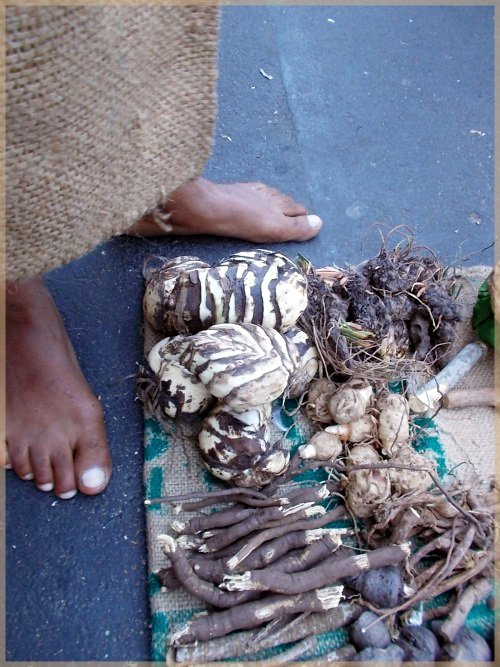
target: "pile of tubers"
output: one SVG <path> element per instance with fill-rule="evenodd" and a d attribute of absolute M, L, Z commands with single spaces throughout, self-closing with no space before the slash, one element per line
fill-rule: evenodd
<path fill-rule="evenodd" d="M 157 536 L 167 560 L 158 576 L 165 594 L 182 586 L 209 606 L 208 612 L 192 618 L 168 637 L 169 662 L 192 664 L 256 654 L 266 648 L 290 644 L 277 658 L 282 663 L 319 656 L 318 634 L 348 628 L 349 644 L 321 655 L 323 661 L 374 661 L 378 662 L 492 660 L 489 643 L 463 625 L 472 606 L 490 595 L 493 569 L 495 486 L 473 489 L 458 482 L 445 486 L 437 476 L 435 463 L 412 446 L 415 431 L 406 395 L 389 391 L 387 382 L 400 377 L 392 360 L 409 359 L 431 366 L 445 361 L 460 314 L 452 294 L 453 285 L 434 258 L 416 253 L 410 240 L 352 270 L 315 270 L 304 260 L 297 265 L 279 253 L 262 250 L 238 253 L 211 267 L 196 257 L 180 257 L 145 271 L 144 317 L 162 338 L 150 351 L 141 371 L 137 390 L 145 406 L 168 430 L 170 421 L 199 421 L 197 443 L 205 467 L 229 487 L 218 491 L 147 500 L 146 504 L 167 503 L 175 506 L 167 532 Z M 280 440 L 271 443 L 272 401 L 297 397 L 316 432 L 291 456 Z M 422 608 L 423 603 L 445 592 L 448 600 L 437 608 Z M 300 477 L 313 469 L 321 481 Z"/>
<path fill-rule="evenodd" d="M 403 368 L 443 366 L 449 358 L 457 324 L 461 318 L 460 308 L 456 300 L 456 281 L 429 250 L 415 247 L 412 236 L 396 229 L 404 237 L 394 248 L 388 249 L 385 238 L 377 255 L 355 267 L 341 268 L 335 266 L 316 269 L 303 257 L 299 262 L 308 277 L 308 307 L 300 319 L 300 325 L 317 345 L 329 376 L 336 374 L 390 380 Z"/>
<path fill-rule="evenodd" d="M 291 646 L 274 658 L 281 663 L 320 655 L 324 661 L 404 661 L 491 660 L 492 653 L 487 641 L 463 625 L 472 605 L 490 595 L 494 536 L 493 511 L 495 500 L 493 488 L 481 494 L 465 488 L 435 486 L 432 471 L 427 473 L 432 488 L 396 495 L 393 504 L 383 504 L 363 521 L 362 530 L 337 526 L 352 512 L 344 502 L 331 503 L 340 498 L 346 477 L 369 470 L 368 457 L 355 455 L 348 461 L 304 458 L 298 450 L 287 472 L 293 480 L 286 489 L 275 480 L 262 490 L 237 488 L 150 500 L 172 504 L 174 516 L 168 533 L 156 536 L 167 560 L 163 569 L 157 573 L 165 595 L 181 586 L 208 605 L 207 611 L 172 629 L 168 637 L 168 664 L 196 664 L 236 657 L 258 660 L 261 650 L 286 644 Z M 317 635 L 346 627 L 350 642 L 336 649 L 322 654 Z M 329 472 L 326 480 L 305 485 L 299 476 L 313 466 Z M 421 603 L 450 590 L 451 595 L 445 605 L 421 610 Z M 416 472 L 412 463 L 398 464 L 387 461 L 384 469 Z M 217 509 L 206 514 L 200 511 L 214 505 Z M 474 515 L 480 507 L 481 525 Z"/>
<path fill-rule="evenodd" d="M 144 299 L 144 313 L 149 324 L 167 336 L 152 348 L 139 378 L 138 392 L 147 409 L 158 417 L 163 424 L 174 418 L 196 418 L 206 414 L 199 431 L 199 447 L 205 466 L 218 478 L 242 486 L 262 486 L 285 471 L 290 455 L 277 443 L 270 443 L 271 402 L 280 397 L 293 398 L 302 395 L 318 369 L 317 352 L 306 334 L 294 325 L 307 305 L 307 279 L 292 261 L 280 254 L 261 249 L 255 252 L 237 253 L 212 268 L 194 257 L 180 257 L 165 263 L 159 268 L 146 271 L 146 289 Z"/>

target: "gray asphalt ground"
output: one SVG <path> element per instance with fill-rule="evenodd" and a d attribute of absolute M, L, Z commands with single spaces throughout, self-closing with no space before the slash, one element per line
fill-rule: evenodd
<path fill-rule="evenodd" d="M 380 245 L 376 222 L 390 228 L 400 224 L 413 228 L 417 243 L 431 246 L 445 262 L 492 264 L 493 248 L 480 252 L 493 241 L 493 7 L 273 7 L 234 7 L 224 9 L 220 47 L 219 114 L 214 152 L 204 174 L 215 181 L 261 180 L 294 196 L 326 221 L 321 236 L 309 242 L 274 246 L 293 258 L 299 251 L 318 265 L 357 262 L 374 254 Z M 141 240 L 119 237 L 97 247 L 91 254 L 47 276 L 47 282 L 61 310 L 85 374 L 104 406 L 114 471 L 108 490 L 101 496 L 60 501 L 7 473 L 7 659 L 15 661 L 147 660 L 149 656 L 149 625 L 146 574 L 146 541 L 142 499 L 142 413 L 134 398 L 134 375 L 141 358 L 141 266 L 149 255 L 193 254 L 211 262 L 251 244 L 211 238 Z"/>

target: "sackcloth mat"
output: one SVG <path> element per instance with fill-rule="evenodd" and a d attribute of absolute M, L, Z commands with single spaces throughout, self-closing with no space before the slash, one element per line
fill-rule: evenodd
<path fill-rule="evenodd" d="M 487 407 L 454 410 L 441 410 L 432 417 L 419 418 L 419 423 L 424 426 L 426 435 L 414 443 L 415 448 L 436 460 L 439 474 L 446 480 L 446 472 L 466 461 L 452 472 L 465 479 L 473 479 L 475 474 L 489 479 L 493 474 L 495 461 L 494 446 L 494 409 Z M 196 446 L 196 425 L 180 428 L 175 425 L 171 433 L 167 434 L 155 419 L 146 415 L 144 438 L 144 476 L 145 498 L 150 499 L 197 490 L 210 491 L 225 487 L 203 468 Z M 164 533 L 175 535 L 170 526 L 173 514 L 171 505 L 160 504 L 146 506 L 149 590 L 152 625 L 152 661 L 165 661 L 168 636 L 196 613 L 204 610 L 206 605 L 182 589 L 165 592 L 161 590 L 156 573 L 169 564 L 157 541 L 157 535 Z M 456 351 L 469 341 L 477 339 L 470 325 L 470 318 L 479 287 L 490 272 L 491 267 L 476 267 L 456 270 L 462 286 L 458 299 L 462 306 L 464 319 L 459 326 L 454 347 Z M 316 429 L 301 413 L 292 417 L 282 412 L 282 422 L 291 425 L 285 444 L 292 451 L 308 440 Z M 492 350 L 488 350 L 486 354 L 457 388 L 492 387 L 494 380 Z M 494 615 L 483 602 L 474 608 L 467 621 L 469 626 L 484 635 L 491 635 Z M 348 642 L 348 635 L 344 629 L 318 636 L 318 649 L 309 656 L 315 658 Z M 145 322 L 144 333 L 144 349 L 146 354 L 161 337 Z M 265 660 L 280 651 L 283 647 L 252 656 L 251 660 Z M 324 479 L 324 472 L 304 474 L 300 479 Z M 272 439 L 284 435 L 273 425 Z M 182 521 L 194 514 L 182 514 L 174 516 Z"/>
<path fill-rule="evenodd" d="M 6 64 L 6 161 L 7 279 L 18 280 L 38 275 L 85 254 L 99 243 L 125 230 L 167 199 L 169 193 L 201 173 L 211 151 L 215 122 L 218 22 L 217 6 L 190 6 L 174 0 L 171 4 L 135 7 L 120 6 L 7 6 L 5 10 Z"/>

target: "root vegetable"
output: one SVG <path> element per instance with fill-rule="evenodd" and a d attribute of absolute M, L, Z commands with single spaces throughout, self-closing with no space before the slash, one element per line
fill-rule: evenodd
<path fill-rule="evenodd" d="M 352 579 L 347 580 L 348 585 L 352 587 L 361 594 L 363 598 L 381 608 L 386 608 L 395 606 L 403 599 L 403 581 L 400 566 L 394 565 L 384 567 L 370 570 L 360 574 Z"/>
<path fill-rule="evenodd" d="M 349 473 L 346 483 L 346 503 L 352 513 L 358 517 L 365 518 L 372 515 L 379 505 L 390 497 L 391 489 L 388 470 L 372 469 L 356 470 Z M 362 465 L 380 462 L 380 457 L 371 445 L 356 445 L 349 452 L 348 463 L 352 465 Z"/>
<path fill-rule="evenodd" d="M 378 463 L 381 459 L 376 450 L 371 445 L 365 444 L 358 444 L 351 448 L 347 460 L 348 465 L 356 466 L 374 463 Z"/>
<path fill-rule="evenodd" d="M 448 642 L 453 642 L 456 636 L 460 631 L 472 607 L 488 596 L 492 589 L 490 582 L 485 578 L 480 578 L 468 587 L 459 595 L 454 608 L 447 620 L 440 626 L 440 635 Z"/>
<path fill-rule="evenodd" d="M 284 496 L 282 500 L 287 501 L 286 504 L 295 504 L 307 502 L 320 502 L 329 498 L 338 486 L 330 481 L 325 483 L 317 484 L 307 487 L 300 487 L 289 491 L 286 496 Z"/>
<path fill-rule="evenodd" d="M 457 662 L 461 664 L 472 662 L 474 663 L 489 662 L 492 660 L 492 652 L 486 640 L 477 633 L 468 628 L 463 628 L 457 635 L 455 643 L 446 644 L 442 649 L 440 654 L 437 660 L 444 661 Z"/>
<path fill-rule="evenodd" d="M 326 431 L 320 431 L 313 435 L 308 444 L 300 446 L 298 451 L 301 457 L 305 459 L 309 458 L 323 460 L 335 459 L 342 453 L 343 447 L 342 443 L 336 435 Z"/>
<path fill-rule="evenodd" d="M 258 651 L 283 644 L 301 640 L 305 637 L 319 635 L 325 632 L 332 631 L 349 624 L 359 616 L 361 610 L 358 605 L 341 603 L 335 608 L 323 612 L 306 614 L 292 625 L 287 624 L 281 631 L 267 633 L 265 638 L 255 641 L 255 631 L 243 631 L 226 636 L 205 641 L 198 641 L 194 646 L 179 646 L 176 650 L 176 662 L 195 664 L 243 655 L 248 652 L 250 645 L 252 651 Z"/>
<path fill-rule="evenodd" d="M 380 401 L 378 405 L 380 412 L 378 420 L 378 436 L 383 452 L 388 455 L 394 454 L 398 449 L 409 441 L 409 409 L 408 402 L 403 395 L 395 394 L 389 394 L 384 400 Z"/>
<path fill-rule="evenodd" d="M 336 386 L 334 382 L 325 378 L 321 378 L 312 382 L 308 391 L 308 397 L 306 405 L 306 414 L 312 421 L 317 422 L 330 424 L 332 419 L 329 407 L 330 400 L 336 391 Z"/>
<path fill-rule="evenodd" d="M 180 363 L 180 357 L 185 351 L 189 343 L 188 339 L 181 336 L 173 338 L 167 338 L 160 341 L 151 349 L 146 362 L 140 371 L 137 386 L 137 392 L 147 411 L 158 417 L 161 421 L 163 417 L 170 418 L 182 417 L 187 418 L 195 418 L 204 413 L 213 401 L 213 397 L 201 381 Z"/>
<path fill-rule="evenodd" d="M 433 632 L 424 626 L 407 626 L 402 629 L 400 636 L 396 643 L 403 649 L 405 661 L 412 662 L 425 662 L 432 663 L 437 659 L 440 649 L 439 643 L 436 638 Z"/>
<path fill-rule="evenodd" d="M 183 306 L 179 314 L 176 309 L 177 297 L 182 288 L 181 282 L 189 281 L 189 275 L 202 269 L 209 269 L 209 265 L 203 262 L 199 258 L 188 256 L 181 256 L 166 262 L 158 268 L 145 270 L 146 287 L 143 302 L 143 309 L 145 318 L 155 330 L 164 332 L 168 334 L 183 333 L 189 332 L 187 326 L 182 326 L 182 314 Z"/>
<path fill-rule="evenodd" d="M 275 618 L 300 612 L 324 611 L 337 607 L 340 601 L 343 587 L 328 587 L 302 594 L 294 595 L 274 595 L 261 600 L 246 603 L 235 608 L 191 619 L 185 626 L 171 636 L 170 641 L 173 645 L 191 644 L 196 641 L 205 640 L 226 635 L 235 630 L 256 627 Z"/>
<path fill-rule="evenodd" d="M 176 533 L 191 534 L 197 533 L 214 528 L 218 528 L 233 525 L 242 521 L 255 513 L 255 508 L 232 508 L 224 510 L 206 515 L 196 516 L 192 518 L 186 523 L 178 521 L 173 521 L 171 526 Z"/>
<path fill-rule="evenodd" d="M 234 466 L 227 466 L 216 461 L 212 461 L 207 454 L 205 454 L 203 463 L 213 475 L 225 481 L 230 481 L 239 487 L 261 487 L 269 483 L 285 472 L 289 462 L 289 453 L 281 449 L 281 444 L 278 440 L 261 456 L 256 458 L 255 463 L 249 460 L 249 466 L 242 468 L 238 468 Z"/>
<path fill-rule="evenodd" d="M 381 504 L 389 498 L 391 491 L 389 476 L 387 470 L 361 470 L 350 473 L 348 479 L 346 489 L 346 503 L 350 510 L 356 517 L 365 518 L 371 516 L 380 504 Z"/>
<path fill-rule="evenodd" d="M 310 530 L 320 528 L 343 517 L 345 513 L 344 507 L 340 506 L 315 519 L 307 520 L 301 520 L 291 524 L 279 526 L 262 531 L 250 539 L 248 543 L 229 559 L 227 564 L 230 571 L 234 572 L 245 559 L 256 549 L 266 542 L 278 537 L 286 533 L 290 533 L 297 530 Z M 341 535 L 343 529 L 339 529 Z"/>
<path fill-rule="evenodd" d="M 289 344 L 279 332 L 252 324 L 218 324 L 191 337 L 189 353 L 181 357 L 181 363 L 204 383 L 211 394 L 222 401 L 233 410 L 244 412 L 253 407 L 271 402 L 283 394 L 291 374 L 295 369 L 295 361 L 290 358 Z"/>
<path fill-rule="evenodd" d="M 361 380 L 357 380 L 353 379 L 340 387 L 330 400 L 329 405 L 330 414 L 338 424 L 344 424 L 355 421 L 363 417 L 369 404 L 373 391 L 372 387 Z"/>
<path fill-rule="evenodd" d="M 250 322 L 281 331 L 286 332 L 291 329 L 307 306 L 307 278 L 289 258 L 279 253 L 263 249 L 238 252 L 217 265 L 223 270 L 227 267 L 225 278 L 231 280 L 233 274 L 236 278 L 232 286 L 232 293 L 236 291 L 238 274 L 242 275 L 241 281 L 244 286 L 241 297 L 244 308 L 244 319 L 238 316 L 237 322 Z M 236 293 L 229 303 L 229 312 L 231 312 L 231 301 L 234 305 L 234 310 L 238 311 Z"/>
<path fill-rule="evenodd" d="M 319 367 L 318 354 L 316 348 L 306 333 L 297 327 L 294 327 L 285 334 L 285 339 L 291 342 L 289 349 L 291 358 L 295 360 L 295 367 L 289 378 L 286 390 L 286 394 L 288 398 L 296 398 L 302 395 L 307 389 L 312 380 L 316 376 Z"/>
<path fill-rule="evenodd" d="M 375 432 L 377 423 L 376 419 L 371 415 L 366 415 L 355 421 L 343 424 L 327 426 L 324 430 L 327 432 L 337 436 L 341 441 L 346 442 L 359 443 L 368 438 L 372 438 Z"/>
<path fill-rule="evenodd" d="M 218 323 L 252 323 L 279 330 L 286 331 L 292 327 L 307 305 L 307 281 L 304 275 L 293 262 L 281 254 L 266 250 L 259 250 L 234 254 L 213 268 L 194 257 L 180 257 L 168 262 L 161 268 L 147 272 L 144 305 L 145 317 L 155 329 L 168 333 L 195 333 Z"/>
<path fill-rule="evenodd" d="M 240 575 L 229 575 L 224 578 L 227 590 L 233 591 L 242 590 L 273 591 L 283 593 L 299 593 L 337 582 L 370 569 L 374 569 L 403 561 L 410 555 L 410 549 L 408 544 L 395 546 L 383 547 L 364 554 L 339 558 L 332 556 L 325 559 L 322 564 L 303 572 L 289 574 L 267 570 L 261 570 L 247 571 Z"/>
<path fill-rule="evenodd" d="M 312 543 L 304 549 L 300 549 L 290 553 L 266 568 L 256 570 L 256 572 L 263 573 L 279 572 L 285 574 L 292 574 L 306 570 L 318 562 L 322 561 L 330 555 L 338 548 L 341 543 L 341 537 L 333 532 L 329 532 L 319 540 Z M 242 590 L 238 586 L 242 579 L 246 580 L 247 571 L 242 575 L 225 574 L 220 586 L 222 589 L 230 591 L 237 590 Z"/>
<path fill-rule="evenodd" d="M 349 628 L 350 639 L 354 645 L 359 651 L 369 647 L 376 648 L 386 648 L 391 642 L 391 637 L 389 632 L 382 622 L 378 622 L 378 616 L 374 613 L 370 611 L 365 611 L 359 617 Z"/>
<path fill-rule="evenodd" d="M 203 552 L 215 552 L 225 547 L 246 535 L 256 530 L 268 521 L 281 517 L 283 512 L 281 507 L 271 507 L 262 509 L 260 512 L 253 514 L 245 520 L 231 526 L 219 532 L 205 541 Z"/>
<path fill-rule="evenodd" d="M 252 595 L 242 595 L 227 593 L 211 583 L 199 578 L 193 570 L 185 553 L 175 539 L 167 535 L 159 535 L 157 538 L 164 552 L 170 560 L 177 578 L 190 593 L 200 599 L 214 606 L 225 608 L 229 608 L 247 601 L 253 597 Z"/>
<path fill-rule="evenodd" d="M 281 572 L 290 574 L 292 573 L 306 570 L 317 563 L 323 560 L 339 547 L 341 543 L 341 536 L 337 533 L 327 533 L 319 540 L 314 542 L 305 548 L 296 550 L 274 563 L 271 567 Z"/>
<path fill-rule="evenodd" d="M 418 493 L 427 490 L 432 484 L 432 480 L 428 473 L 420 469 L 403 469 L 391 468 L 387 470 L 391 483 L 393 492 L 401 495 L 412 492 Z M 429 459 L 423 455 L 418 453 L 409 445 L 398 450 L 397 454 L 390 459 L 390 463 L 400 463 L 421 468 L 426 468 L 434 473 L 435 467 Z"/>
<path fill-rule="evenodd" d="M 198 443 L 205 465 L 218 477 L 239 486 L 259 486 L 268 482 L 285 470 L 289 460 L 289 454 L 281 449 L 279 441 L 272 446 L 269 442 L 271 406 L 267 404 L 242 412 L 235 412 L 228 406 L 223 404 L 218 406 L 203 420 L 198 437 Z"/>
<path fill-rule="evenodd" d="M 338 543 L 339 537 L 335 532 L 333 538 L 327 538 L 329 531 L 325 529 L 319 529 L 310 531 L 295 531 L 270 542 L 254 552 L 247 560 L 244 568 L 263 568 L 276 565 L 280 569 L 284 568 L 288 571 L 295 566 L 296 558 L 302 554 L 302 558 L 308 562 L 316 557 L 317 550 L 309 551 L 303 548 L 322 540 L 326 541 L 326 545 Z M 225 574 L 229 573 L 227 565 L 228 557 L 215 560 L 210 560 L 204 557 L 195 556 L 190 560 L 194 571 L 200 578 L 217 583 L 221 583 Z M 325 553 L 323 546 L 319 551 L 320 556 Z M 290 561 L 287 560 L 290 555 Z M 307 551 L 307 555 L 303 555 Z"/>
<path fill-rule="evenodd" d="M 184 494 L 179 494 L 166 496 L 154 499 L 146 499 L 144 502 L 145 505 L 159 504 L 172 504 L 179 501 L 190 500 L 194 498 L 198 498 L 206 504 L 199 506 L 203 507 L 221 502 L 225 499 L 229 502 L 233 497 L 238 496 L 239 502 L 243 502 L 242 498 L 249 499 L 258 499 L 263 501 L 270 505 L 276 504 L 275 500 L 268 498 L 262 493 L 256 489 L 248 488 L 249 489 L 230 488 L 207 492 L 199 491 L 191 492 Z"/>

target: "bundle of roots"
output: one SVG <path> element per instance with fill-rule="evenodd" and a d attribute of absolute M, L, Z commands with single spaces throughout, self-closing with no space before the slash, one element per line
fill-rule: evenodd
<path fill-rule="evenodd" d="M 414 246 L 412 236 L 406 236 L 403 241 L 389 250 L 384 239 L 378 255 L 355 268 L 341 269 L 334 267 L 315 269 L 303 257 L 300 263 L 308 278 L 308 307 L 300 319 L 300 326 L 312 337 L 318 349 L 328 376 L 336 375 L 345 376 L 357 375 L 372 378 L 389 378 L 401 371 L 408 359 L 432 366 L 445 363 L 453 341 L 455 327 L 460 318 L 460 310 L 454 296 L 455 282 L 430 251 Z"/>
<path fill-rule="evenodd" d="M 291 645 L 279 658 L 282 663 L 319 651 L 314 635 L 348 626 L 351 643 L 322 657 L 326 660 L 414 660 L 448 660 L 453 654 L 466 655 L 470 641 L 486 660 L 492 659 L 488 643 L 463 627 L 467 615 L 474 604 L 490 595 L 494 548 L 493 510 L 496 500 L 493 485 L 481 492 L 455 484 L 446 488 L 429 467 L 407 462 L 381 462 L 361 452 L 345 461 L 338 459 L 312 459 L 297 451 L 286 474 L 294 481 L 285 490 L 276 480 L 261 490 L 239 488 L 151 500 L 175 505 L 174 514 L 199 510 L 213 504 L 230 503 L 229 507 L 172 521 L 170 534 L 157 537 L 170 564 L 158 573 L 164 592 L 182 586 L 209 605 L 207 614 L 197 615 L 169 635 L 170 662 L 197 663 L 250 654 L 285 643 Z M 360 527 L 339 528 L 337 521 L 348 518 L 351 509 L 341 500 L 344 481 L 357 472 L 390 473 L 390 481 L 410 475 L 428 476 L 425 484 L 394 487 Z M 295 478 L 314 467 L 326 470 L 325 480 L 306 486 Z M 422 612 L 418 605 L 443 593 L 449 593 L 447 604 Z M 430 630 L 423 621 L 441 620 Z"/>

